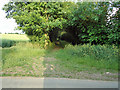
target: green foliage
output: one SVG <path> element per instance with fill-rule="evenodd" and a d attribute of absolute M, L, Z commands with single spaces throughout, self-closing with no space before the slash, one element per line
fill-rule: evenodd
<path fill-rule="evenodd" d="M 116 60 L 119 58 L 117 58 L 118 56 L 118 51 L 117 46 L 116 48 L 113 44 L 113 46 L 109 46 L 103 45 L 104 46 L 100 45 L 92 45 L 92 46 L 88 44 L 87 45 L 83 44 L 85 45 L 75 46 L 76 47 L 70 46 L 66 46 L 68 47 L 64 48 L 68 50 L 71 49 L 71 52 L 67 51 L 71 54 L 68 55 L 75 55 L 79 57 L 90 56 L 96 60 L 114 60 L 112 59 Z"/>
<path fill-rule="evenodd" d="M 75 37 L 78 37 L 79 42 L 77 42 L 78 44 L 81 43 L 92 43 L 92 41 L 95 45 L 96 43 L 99 44 L 104 44 L 102 43 L 106 42 L 107 37 L 106 34 L 106 19 L 107 5 L 103 7 L 101 7 L 105 4 L 99 6 L 99 4 L 102 4 L 100 3 L 84 2 L 82 3 L 77 3 L 77 5 L 78 5 L 76 9 L 74 10 L 73 15 L 72 14 L 69 18 L 70 20 L 69 24 L 70 26 L 68 27 L 72 27 L 74 32 L 75 32 L 76 36 L 75 34 Z"/>
<path fill-rule="evenodd" d="M 117 45 L 119 41 L 119 14 L 120 8 L 117 12 L 117 14 L 110 16 L 109 12 L 113 9 L 113 6 L 111 6 L 111 10 L 108 8 L 110 8 L 109 5 L 111 3 L 105 2 L 86 2 L 80 3 L 81 2 L 77 3 L 77 8 L 75 8 L 72 14 L 68 16 L 69 18 L 68 27 L 66 31 L 68 32 L 66 33 L 71 33 L 72 35 L 76 40 L 77 41 L 73 40 L 77 44 L 82 44 L 86 43 L 97 44 L 111 44 L 113 43 Z M 116 4 L 119 5 L 119 3 Z M 113 3 L 114 5 L 114 2 Z"/>
<path fill-rule="evenodd" d="M 114 46 L 104 45 L 91 45 L 87 44 L 86 46 L 85 44 L 83 45 L 75 46 L 69 45 L 65 47 L 65 48 L 58 51 L 57 50 L 56 57 L 63 61 L 67 63 L 75 63 L 75 65 L 82 64 L 82 65 L 86 65 L 91 67 L 95 67 L 99 69 L 105 68 L 103 69 L 109 69 L 118 70 L 118 49 L 117 47 L 113 45 Z M 81 65 L 77 66 L 80 67 L 80 66 Z"/>
<path fill-rule="evenodd" d="M 11 18 L 15 19 L 17 24 L 19 25 L 18 28 L 19 29 L 23 30 L 28 36 L 30 36 L 31 41 L 36 41 L 40 43 L 45 44 L 43 40 L 40 39 L 44 38 L 45 33 L 46 34 L 50 37 L 49 38 L 50 41 L 55 43 L 57 41 L 63 40 L 73 44 L 73 45 L 78 44 L 90 43 L 93 44 L 110 44 L 115 43 L 113 44 L 118 44 L 120 38 L 119 35 L 119 29 L 120 9 L 119 9 L 115 15 L 111 16 L 109 12 L 115 7 L 118 7 L 120 2 L 112 2 L 111 7 L 109 2 L 79 2 L 75 4 L 76 3 L 70 2 L 24 2 L 9 2 L 9 3 L 5 5 L 3 9 L 5 10 L 7 14 L 7 18 Z M 60 33 L 65 32 L 67 33 L 62 34 Z"/>
<path fill-rule="evenodd" d="M 118 45 L 119 43 L 120 45 L 120 5 L 119 7 L 120 3 L 120 0 L 119 2 L 115 2 L 111 4 L 112 9 L 113 7 L 116 8 L 117 8 L 116 14 L 111 16 L 110 19 L 109 23 L 108 21 L 109 26 L 108 33 L 108 37 L 109 39 L 108 40 L 110 44 L 114 43 Z"/>
<path fill-rule="evenodd" d="M 63 8 L 67 7 L 69 5 L 69 2 L 68 5 L 67 4 L 63 5 L 65 4 L 61 2 L 38 2 L 40 3 L 32 2 L 33 3 L 29 2 L 26 3 L 22 2 L 9 2 L 6 6 L 5 4 L 4 11 L 5 9 L 8 13 L 7 18 L 10 18 L 11 17 L 15 19 L 17 23 L 18 25 L 19 23 L 18 29 L 20 29 L 24 31 L 27 35 L 33 35 L 33 37 L 29 39 L 33 39 L 33 41 L 42 41 L 44 40 L 39 39 L 44 37 L 44 34 L 48 34 L 48 36 L 50 32 L 54 32 L 55 29 L 60 30 L 62 30 L 65 22 L 66 22 L 66 19 L 64 19 L 68 16 L 64 15 L 63 9 L 64 10 Z M 10 7 L 12 9 L 7 9 Z M 50 40 L 52 41 L 52 37 Z M 66 7 L 65 5 L 66 5 L 67 5 Z"/>
<path fill-rule="evenodd" d="M 5 47 L 10 47 L 14 45 L 16 45 L 14 44 L 18 42 L 12 40 L 2 39 L 2 44 L 1 42 L 0 47 L 4 48 Z"/>
<path fill-rule="evenodd" d="M 46 34 L 45 34 L 39 39 L 41 39 L 40 42 L 40 46 L 46 49 L 50 44 L 51 42 L 48 35 Z"/>

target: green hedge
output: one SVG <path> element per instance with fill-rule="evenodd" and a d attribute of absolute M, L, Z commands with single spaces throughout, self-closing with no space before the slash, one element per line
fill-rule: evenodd
<path fill-rule="evenodd" d="M 69 55 L 70 56 L 84 57 L 88 57 L 92 58 L 96 60 L 117 60 L 118 58 L 118 48 L 116 46 L 112 45 L 113 46 L 107 45 L 94 45 L 86 44 L 88 45 L 85 44 L 83 45 L 77 45 L 79 46 L 75 45 L 77 46 L 70 45 L 66 46 L 63 50 L 64 53 L 63 54 L 65 53 Z"/>

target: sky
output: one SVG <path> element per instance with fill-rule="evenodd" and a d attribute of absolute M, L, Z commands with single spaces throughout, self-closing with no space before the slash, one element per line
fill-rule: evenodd
<path fill-rule="evenodd" d="M 4 12 L 2 9 L 4 5 L 5 4 L 9 2 L 9 0 L 2 0 L 0 3 L 0 32 L 3 33 L 12 33 L 10 32 L 15 33 L 16 32 L 20 33 L 22 31 L 18 31 L 17 29 L 17 31 L 13 29 L 18 26 L 16 25 L 18 24 L 16 24 L 14 19 L 8 19 L 4 16 L 6 16 L 5 10 Z"/>

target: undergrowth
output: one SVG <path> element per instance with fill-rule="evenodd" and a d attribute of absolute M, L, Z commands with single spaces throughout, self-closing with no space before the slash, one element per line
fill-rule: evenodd
<path fill-rule="evenodd" d="M 66 65 L 64 66 L 69 67 L 70 64 L 75 70 L 74 66 L 75 64 L 75 68 L 76 66 L 78 70 L 79 68 L 79 67 L 82 63 L 82 65 L 86 65 L 88 67 L 95 67 L 99 69 L 107 69 L 118 70 L 118 49 L 117 47 L 113 45 L 114 46 L 104 45 L 91 45 L 89 44 L 85 45 L 86 44 L 82 45 L 75 46 L 69 45 L 65 47 L 66 48 L 60 50 L 56 52 L 56 58 L 57 58 L 63 61 L 65 63 L 62 65 Z"/>

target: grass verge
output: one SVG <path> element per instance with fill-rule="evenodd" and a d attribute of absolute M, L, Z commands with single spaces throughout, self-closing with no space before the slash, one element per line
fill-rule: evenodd
<path fill-rule="evenodd" d="M 85 45 L 75 46 L 69 45 L 67 46 L 63 49 L 59 49 L 49 50 L 41 49 L 40 50 L 39 45 L 36 44 L 34 45 L 28 42 L 29 43 L 18 43 L 17 45 L 10 48 L 3 48 L 2 51 L 2 59 L 3 63 L 2 68 L 2 72 L 3 76 L 25 76 L 42 77 L 46 77 L 69 78 L 86 79 L 105 80 L 117 80 L 118 78 L 118 51 L 117 47 L 113 46 L 109 46 L 103 45 L 104 46 L 99 45 L 97 46 Z"/>

